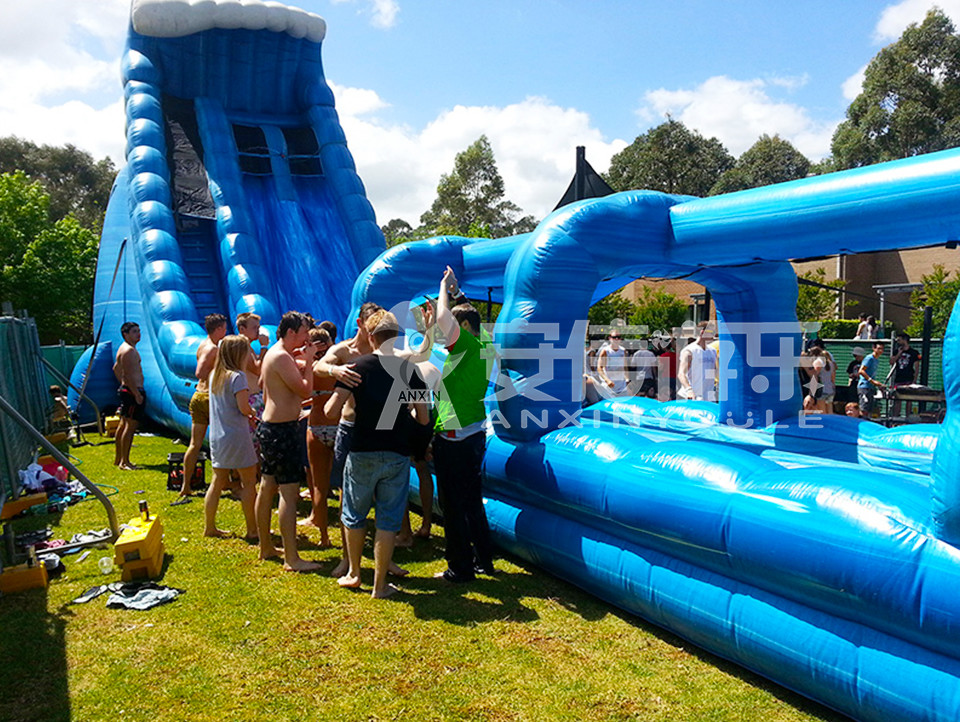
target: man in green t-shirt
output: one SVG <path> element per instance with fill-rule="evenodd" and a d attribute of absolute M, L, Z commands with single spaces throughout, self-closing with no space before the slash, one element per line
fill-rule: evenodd
<path fill-rule="evenodd" d="M 437 396 L 437 417 L 433 447 L 433 455 L 440 505 L 444 518 L 447 570 L 436 575 L 451 582 L 469 582 L 478 574 L 494 573 L 489 529 L 482 500 L 482 465 L 486 439 L 484 398 L 486 394 L 490 371 L 483 349 L 479 312 L 461 295 L 454 271 L 448 265 L 440 285 L 436 322 L 447 343 L 448 356 L 444 364 Z"/>

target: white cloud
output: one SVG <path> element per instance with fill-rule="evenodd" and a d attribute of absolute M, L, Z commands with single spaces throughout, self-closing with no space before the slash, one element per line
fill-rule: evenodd
<path fill-rule="evenodd" d="M 881 14 L 874 31 L 874 40 L 879 44 L 888 44 L 897 40 L 909 24 L 922 22 L 927 12 L 934 7 L 938 7 L 957 24 L 960 19 L 960 0 L 901 0 L 903 1 L 886 7 Z"/>
<path fill-rule="evenodd" d="M 385 29 L 394 26 L 398 15 L 400 11 L 399 3 L 395 0 L 364 0 L 364 4 L 368 7 L 363 12 L 369 13 L 371 17 L 370 21 L 373 26 Z M 358 0 L 332 0 L 333 4 L 353 3 Z"/>
<path fill-rule="evenodd" d="M 841 87 L 842 87 L 843 96 L 846 100 L 851 101 L 855 99 L 862 91 L 867 65 L 863 65 L 858 71 L 845 80 Z"/>
<path fill-rule="evenodd" d="M 399 4 L 394 0 L 372 0 L 372 24 L 378 27 L 385 28 L 391 27 L 396 23 L 396 18 L 399 13 Z"/>
<path fill-rule="evenodd" d="M 14 135 L 37 142 L 57 145 L 71 143 L 88 151 L 98 158 L 109 155 L 117 162 L 122 161 L 123 139 L 123 118 L 119 66 L 129 9 L 129 0 L 103 0 L 93 3 L 70 0 L 46 0 L 32 3 L 4 2 L 0 8 L 0 135 Z"/>
<path fill-rule="evenodd" d="M 381 225 L 394 218 L 402 218 L 415 226 L 436 195 L 436 187 L 441 174 L 452 171 L 455 156 L 484 134 L 489 138 L 504 183 L 506 197 L 538 220 L 551 211 L 565 190 L 574 173 L 576 145 L 586 145 L 589 162 L 600 172 L 608 168 L 610 156 L 627 146 L 624 140 L 604 141 L 601 131 L 591 126 L 589 115 L 577 110 L 558 106 L 544 98 L 532 97 L 508 106 L 457 106 L 442 113 L 421 130 L 383 123 L 367 112 L 358 112 L 351 100 L 371 92 L 334 86 L 340 116 L 349 145 Z"/>
<path fill-rule="evenodd" d="M 124 162 L 124 110 L 123 101 L 119 99 L 103 107 L 95 107 L 81 101 L 70 101 L 49 108 L 38 104 L 29 104 L 13 108 L 0 105 L 0 136 L 15 135 L 38 144 L 60 145 L 71 144 L 88 152 L 98 160 L 108 155 L 119 168 Z"/>
<path fill-rule="evenodd" d="M 647 92 L 644 97 L 646 104 L 636 112 L 642 121 L 649 125 L 659 124 L 667 114 L 708 137 L 717 137 L 734 156 L 739 155 L 753 145 L 762 134 L 778 135 L 792 143 L 810 159 L 820 159 L 829 153 L 831 138 L 837 122 L 818 122 L 812 119 L 806 109 L 798 105 L 773 98 L 769 92 L 770 86 L 783 86 L 782 82 L 760 79 L 738 80 L 723 76 L 713 76 L 695 88 L 674 90 L 662 89 Z"/>

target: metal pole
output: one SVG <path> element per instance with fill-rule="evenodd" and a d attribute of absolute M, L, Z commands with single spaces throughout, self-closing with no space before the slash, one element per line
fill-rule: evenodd
<path fill-rule="evenodd" d="M 107 496 L 93 483 L 62 453 L 52 444 L 17 411 L 4 397 L 0 394 L 0 410 L 2 410 L 16 422 L 49 454 L 60 464 L 74 475 L 86 489 L 98 499 L 106 510 L 112 535 L 110 539 L 100 539 L 95 543 L 101 543 L 105 541 L 112 543 L 119 537 L 120 533 L 115 510 Z M 66 547 L 56 547 L 55 549 L 58 553 L 67 549 L 76 547 L 78 545 L 70 545 Z"/>
<path fill-rule="evenodd" d="M 57 379 L 64 383 L 70 388 L 76 391 L 81 400 L 87 401 L 94 409 L 96 416 L 98 429 L 98 433 L 103 436 L 104 432 L 100 410 L 96 403 L 85 394 L 82 389 L 79 389 L 74 385 L 57 369 L 44 358 L 41 355 L 40 359 L 54 375 Z"/>
<path fill-rule="evenodd" d="M 879 290 L 880 300 L 880 307 L 879 330 L 878 338 L 882 338 L 883 330 L 884 332 L 885 312 L 885 290 Z"/>
<path fill-rule="evenodd" d="M 929 363 L 932 329 L 932 307 L 928 305 L 924 307 L 923 316 L 923 333 L 921 345 L 921 351 L 920 384 L 924 386 L 928 386 L 929 372 Z"/>

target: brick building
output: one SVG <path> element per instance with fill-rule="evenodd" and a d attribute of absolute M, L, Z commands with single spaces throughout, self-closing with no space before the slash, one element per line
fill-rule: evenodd
<path fill-rule="evenodd" d="M 932 273 L 935 264 L 941 265 L 955 277 L 960 271 L 960 249 L 937 248 L 930 248 L 835 256 L 819 260 L 793 263 L 797 275 L 822 267 L 825 271 L 825 282 L 840 278 L 846 281 L 846 298 L 859 301 L 855 306 L 847 306 L 840 297 L 840 318 L 857 318 L 861 312 L 893 322 L 899 330 L 910 324 L 910 310 L 902 307 L 910 305 L 910 293 L 894 287 L 920 283 L 923 276 Z M 643 286 L 648 285 L 676 295 L 688 305 L 688 320 L 700 320 L 704 318 L 704 287 L 689 280 L 653 280 L 639 279 L 625 287 L 621 293 L 627 300 L 636 301 Z M 886 300 L 881 311 L 881 293 L 874 286 L 888 286 L 882 292 Z M 715 318 L 715 310 L 711 303 L 711 318 Z"/>

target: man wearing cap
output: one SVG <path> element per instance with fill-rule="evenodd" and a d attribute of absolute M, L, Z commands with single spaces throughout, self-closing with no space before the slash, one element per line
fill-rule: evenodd
<path fill-rule="evenodd" d="M 857 346 L 852 349 L 853 358 L 847 367 L 846 371 L 849 381 L 848 386 L 852 389 L 856 389 L 859 378 L 859 369 L 865 355 L 865 350 L 861 347 Z"/>
<path fill-rule="evenodd" d="M 921 358 L 921 354 L 911 346 L 909 336 L 904 332 L 896 334 L 893 353 L 890 360 L 890 364 L 893 371 L 893 389 L 903 386 L 909 386 L 916 383 L 917 373 L 917 363 Z M 900 417 L 902 403 L 899 396 L 895 396 L 892 415 Z M 912 408 L 912 404 L 907 402 L 907 413 L 909 414 Z"/>

